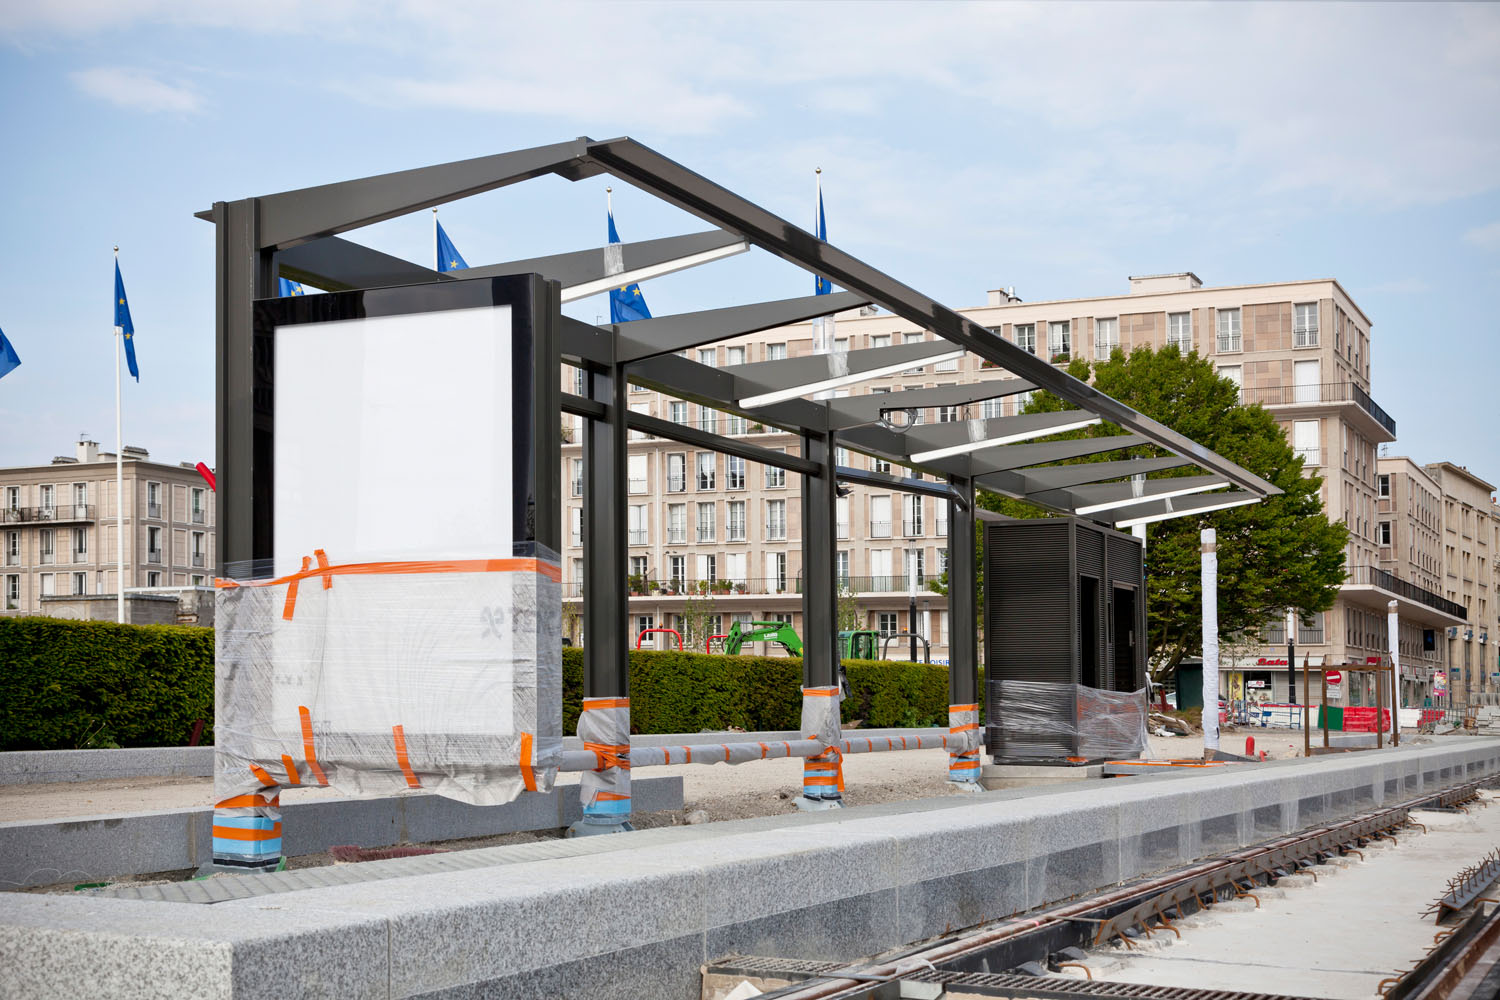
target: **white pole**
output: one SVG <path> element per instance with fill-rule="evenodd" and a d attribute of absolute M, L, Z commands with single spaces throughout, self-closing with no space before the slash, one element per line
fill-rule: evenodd
<path fill-rule="evenodd" d="M 1204 748 L 1204 759 L 1208 761 L 1219 748 L 1219 727 L 1218 712 L 1219 690 L 1219 650 L 1217 616 L 1217 561 L 1215 528 L 1204 528 L 1200 533 L 1201 550 L 1202 630 L 1203 634 L 1202 667 L 1202 684 Z"/>
<path fill-rule="evenodd" d="M 1391 731 L 1394 735 L 1399 724 L 1398 715 L 1401 704 L 1402 686 L 1400 680 L 1399 647 L 1399 602 L 1391 599 L 1388 603 L 1388 649 L 1392 671 L 1393 685 L 1391 704 Z"/>
<path fill-rule="evenodd" d="M 433 246 L 434 270 L 441 271 L 439 242 L 438 239 L 438 207 L 432 208 L 433 236 Z"/>
<path fill-rule="evenodd" d="M 125 590 L 126 586 L 124 546 L 125 542 L 123 508 L 123 444 L 121 390 L 121 355 L 123 336 L 123 328 L 117 325 L 115 329 L 115 378 L 117 447 L 116 453 L 117 551 L 117 623 L 125 624 Z M 118 246 L 114 246 L 114 253 L 117 268 Z"/>

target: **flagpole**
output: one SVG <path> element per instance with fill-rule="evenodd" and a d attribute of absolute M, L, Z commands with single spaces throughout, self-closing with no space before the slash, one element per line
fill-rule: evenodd
<path fill-rule="evenodd" d="M 115 328 L 115 361 L 116 429 L 117 433 L 116 462 L 117 542 L 117 622 L 125 623 L 125 547 L 123 493 L 123 446 L 121 388 L 121 347 L 124 331 L 118 324 Z M 118 245 L 114 249 L 115 265 L 118 270 Z"/>
<path fill-rule="evenodd" d="M 438 241 L 438 207 L 432 207 L 434 271 L 441 271 Z"/>

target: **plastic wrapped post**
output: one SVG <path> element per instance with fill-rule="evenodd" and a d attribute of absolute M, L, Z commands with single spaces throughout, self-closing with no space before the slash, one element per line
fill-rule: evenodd
<path fill-rule="evenodd" d="M 841 692 L 838 685 L 824 687 L 802 688 L 801 734 L 804 739 L 817 741 L 825 747 L 820 753 L 804 759 L 803 793 L 798 802 L 799 808 L 810 809 L 836 808 L 842 806 L 843 777 L 842 773 Z"/>
<path fill-rule="evenodd" d="M 279 794 L 269 775 L 264 775 L 267 785 L 257 792 L 229 797 L 216 803 L 212 829 L 212 866 L 252 872 L 269 872 L 279 870 L 283 865 Z"/>
<path fill-rule="evenodd" d="M 480 806 L 509 802 L 525 792 L 551 789 L 561 751 L 561 607 L 559 563 L 551 550 L 527 543 L 512 558 L 335 564 L 320 550 L 296 573 L 276 579 L 218 580 L 216 648 L 216 795 L 222 801 L 272 788 L 314 783 L 355 795 L 420 789 Z"/>
<path fill-rule="evenodd" d="M 597 768 L 581 772 L 580 791 L 583 817 L 570 831 L 570 835 L 631 830 L 629 718 L 629 700 L 625 698 L 585 698 L 576 730 L 586 749 L 594 753 L 599 763 Z"/>
<path fill-rule="evenodd" d="M 950 705 L 949 749 L 948 780 L 957 783 L 978 783 L 981 768 L 979 742 L 978 703 L 961 705 Z"/>
<path fill-rule="evenodd" d="M 998 680 L 988 682 L 988 728 L 991 747 L 998 759 L 1081 762 L 1086 760 L 1138 758 L 1147 750 L 1146 691 L 1116 692 L 1065 683 Z"/>

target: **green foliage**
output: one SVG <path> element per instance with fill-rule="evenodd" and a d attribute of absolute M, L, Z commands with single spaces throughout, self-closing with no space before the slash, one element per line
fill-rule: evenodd
<path fill-rule="evenodd" d="M 749 731 L 795 731 L 800 725 L 802 666 L 800 658 L 772 658 L 748 656 L 715 656 L 685 652 L 640 650 L 630 652 L 630 691 L 632 731 L 639 734 L 687 733 L 736 727 Z M 842 707 L 845 722 L 859 719 L 870 728 L 931 726 L 947 724 L 948 670 L 942 666 L 902 662 L 847 660 L 844 664 L 852 691 Z M 564 648 L 564 733 L 575 733 L 582 700 L 583 649 Z"/>
<path fill-rule="evenodd" d="M 1075 357 L 1067 372 L 1082 381 L 1092 378 L 1096 388 L 1271 482 L 1285 493 L 1257 504 L 1149 525 L 1147 550 L 1149 654 L 1155 679 L 1162 680 L 1174 672 L 1183 656 L 1201 646 L 1200 529 L 1211 526 L 1217 531 L 1219 628 L 1222 636 L 1252 631 L 1294 609 L 1304 614 L 1330 609 L 1344 577 L 1343 554 L 1348 529 L 1340 522 L 1330 522 L 1321 507 L 1321 477 L 1308 475 L 1273 416 L 1260 405 L 1240 406 L 1238 385 L 1219 376 L 1213 363 L 1194 352 L 1184 357 L 1175 345 L 1156 351 L 1142 345 L 1128 355 L 1117 349 L 1109 361 L 1092 365 Z M 1047 516 L 1026 504 L 988 494 L 981 505 L 1015 516 Z M 1074 408 L 1049 392 L 1037 392 L 1024 412 L 1048 412 Z M 1050 441 L 1120 434 L 1120 427 L 1106 423 L 1083 430 L 1057 435 Z M 1113 460 L 1123 456 L 1118 452 L 1071 459 L 1066 464 Z M 1203 471 L 1191 466 L 1156 474 L 1163 477 L 1201 475 Z M 1127 457 L 1149 457 L 1166 453 L 1141 446 L 1124 453 Z"/>
<path fill-rule="evenodd" d="M 861 630 L 866 628 L 865 612 L 861 609 L 854 593 L 848 586 L 840 586 L 837 602 L 837 630 L 841 632 Z"/>
<path fill-rule="evenodd" d="M 37 618 L 4 618 L 0 620 L 0 668 L 4 671 L 5 697 L 0 702 L 0 751 L 22 750 L 186 745 L 196 719 L 206 720 L 200 743 L 211 744 L 214 697 L 214 634 L 212 629 L 182 626 L 143 626 Z"/>

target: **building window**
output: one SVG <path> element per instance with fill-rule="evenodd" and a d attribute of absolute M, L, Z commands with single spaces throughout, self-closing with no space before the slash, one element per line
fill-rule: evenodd
<path fill-rule="evenodd" d="M 685 589 L 686 579 L 686 557 L 682 555 L 668 556 L 668 580 L 675 590 L 681 591 Z"/>
<path fill-rule="evenodd" d="M 6 575 L 5 586 L 6 610 L 16 610 L 19 606 L 20 584 L 20 576 L 16 574 Z"/>
<path fill-rule="evenodd" d="M 39 579 L 39 592 L 40 596 L 54 596 L 55 592 L 55 576 L 51 573 L 42 573 Z"/>
<path fill-rule="evenodd" d="M 650 415 L 651 410 L 650 403 L 642 403 L 630 404 L 628 408 L 630 413 L 645 415 Z M 631 440 L 650 440 L 653 436 L 647 432 L 634 429 L 630 429 L 628 439 Z"/>
<path fill-rule="evenodd" d="M 957 406 L 942 406 L 936 408 L 937 423 L 959 422 L 961 419 L 961 407 Z"/>
<path fill-rule="evenodd" d="M 903 534 L 908 537 L 917 537 L 924 535 L 924 527 L 923 516 L 924 506 L 922 497 L 908 494 L 903 497 L 904 514 L 903 519 Z"/>
<path fill-rule="evenodd" d="M 46 565 L 55 563 L 55 540 L 54 529 L 40 529 L 39 536 L 39 550 L 40 554 L 39 563 Z"/>
<path fill-rule="evenodd" d="M 1390 474 L 1379 474 L 1377 477 L 1377 494 L 1380 499 L 1389 498 L 1391 494 L 1390 485 Z"/>
<path fill-rule="evenodd" d="M 630 505 L 628 509 L 628 543 L 632 545 L 649 544 L 649 534 L 648 530 L 650 510 L 649 505 Z"/>
<path fill-rule="evenodd" d="M 869 345 L 871 349 L 885 348 L 891 346 L 891 335 L 870 335 Z"/>
<path fill-rule="evenodd" d="M 190 490 L 190 515 L 191 523 L 198 524 L 205 524 L 205 490 L 199 486 Z"/>
<path fill-rule="evenodd" d="M 72 561 L 76 563 L 87 561 L 88 552 L 87 535 L 87 529 L 80 527 L 73 529 Z"/>
<path fill-rule="evenodd" d="M 667 492 L 672 493 L 686 492 L 686 457 L 684 453 L 670 453 L 666 456 L 667 462 Z"/>
<path fill-rule="evenodd" d="M 748 420 L 744 416 L 736 415 L 728 415 L 725 419 L 726 426 L 725 433 L 731 436 L 742 436 L 748 433 Z"/>
<path fill-rule="evenodd" d="M 1107 361 L 1115 348 L 1119 347 L 1118 330 L 1118 318 L 1095 319 L 1095 348 L 1094 352 L 1095 360 Z"/>
<path fill-rule="evenodd" d="M 1387 521 L 1380 521 L 1377 526 L 1377 537 L 1379 546 L 1392 546 L 1392 539 L 1391 522 Z"/>
<path fill-rule="evenodd" d="M 162 483 L 147 482 L 147 517 L 155 519 L 162 519 Z"/>
<path fill-rule="evenodd" d="M 701 542 L 715 541 L 715 514 L 716 504 L 712 502 L 697 503 L 697 524 L 696 541 Z"/>
<path fill-rule="evenodd" d="M 879 612 L 877 615 L 877 630 L 883 635 L 891 635 L 897 633 L 899 629 L 897 621 L 897 613 L 893 612 Z"/>
<path fill-rule="evenodd" d="M 1320 431 L 1320 420 L 1299 420 L 1293 422 L 1293 444 L 1296 455 L 1304 459 L 1305 463 L 1310 466 L 1321 466 Z"/>
<path fill-rule="evenodd" d="M 87 573 L 83 572 L 75 572 L 71 574 L 72 578 L 72 588 L 71 593 L 74 595 L 85 595 L 88 593 L 87 586 Z"/>
<path fill-rule="evenodd" d="M 73 486 L 74 517 L 87 517 L 87 483 L 75 483 Z"/>
<path fill-rule="evenodd" d="M 1231 366 L 1224 366 L 1218 369 L 1219 377 L 1226 379 L 1234 383 L 1238 389 L 1238 397 L 1240 402 L 1243 402 L 1243 371 L 1242 366 L 1236 365 Z"/>
<path fill-rule="evenodd" d="M 997 398 L 986 399 L 981 402 L 981 409 L 980 414 L 983 419 L 995 419 L 1000 418 L 1003 414 L 1003 398 L 995 397 Z"/>
<path fill-rule="evenodd" d="M 698 491 L 709 491 L 715 489 L 716 455 L 712 452 L 698 452 L 697 457 L 697 476 L 696 487 Z"/>
<path fill-rule="evenodd" d="M 765 466 L 765 488 L 784 488 L 786 484 L 786 474 L 785 469 L 773 466 Z M 774 449 L 783 453 L 786 449 Z"/>
<path fill-rule="evenodd" d="M 576 367 L 573 371 L 573 394 L 581 396 L 586 395 L 587 391 L 586 373 L 584 369 Z"/>
<path fill-rule="evenodd" d="M 730 501 L 727 506 L 727 531 L 726 540 L 731 541 L 746 541 L 746 501 L 740 501 Z"/>
<path fill-rule="evenodd" d="M 906 554 L 906 578 L 908 585 L 914 580 L 919 587 L 925 580 L 925 551 L 921 549 L 907 549 Z"/>
<path fill-rule="evenodd" d="M 1293 326 L 1294 342 L 1294 347 L 1318 346 L 1318 303 L 1294 304 L 1294 322 Z"/>
<path fill-rule="evenodd" d="M 726 490 L 744 490 L 746 486 L 746 462 L 744 458 L 736 456 L 726 456 Z"/>
<path fill-rule="evenodd" d="M 934 372 L 957 372 L 959 369 L 960 359 L 955 358 L 950 360 L 936 363 L 934 367 Z"/>
<path fill-rule="evenodd" d="M 627 478 L 628 492 L 632 494 L 645 494 L 648 489 L 648 456 L 643 454 L 628 455 L 627 464 Z"/>
<path fill-rule="evenodd" d="M 697 581 L 711 583 L 717 580 L 717 574 L 716 569 L 717 565 L 716 556 L 712 554 L 699 554 L 697 558 Z"/>
<path fill-rule="evenodd" d="M 893 467 L 889 461 L 877 458 L 872 460 L 872 468 L 876 473 L 890 475 Z"/>
<path fill-rule="evenodd" d="M 903 344 L 919 344 L 925 342 L 925 337 L 923 333 L 918 332 L 916 333 L 906 333 L 902 335 Z M 924 365 L 902 371 L 902 375 L 919 374 L 925 371 Z"/>
<path fill-rule="evenodd" d="M 697 427 L 700 430 L 711 433 L 716 431 L 717 427 L 717 411 L 709 407 L 699 405 Z"/>
<path fill-rule="evenodd" d="M 582 545 L 583 533 L 583 511 L 581 507 L 572 507 L 570 511 L 570 540 L 572 545 L 577 546 Z M 156 561 L 160 562 L 159 557 Z"/>
<path fill-rule="evenodd" d="M 656 627 L 654 615 L 635 615 L 635 632 L 632 637 L 632 642 L 639 641 L 644 633 Z"/>
<path fill-rule="evenodd" d="M 1318 612 L 1310 615 L 1305 623 L 1299 619 L 1297 634 L 1297 641 L 1298 645 L 1319 644 L 1325 642 L 1324 613 Z"/>
<path fill-rule="evenodd" d="M 785 552 L 766 553 L 767 589 L 777 593 L 784 592 L 787 587 L 787 557 Z M 767 620 L 776 620 L 789 621 L 791 616 L 770 615 Z"/>
<path fill-rule="evenodd" d="M 787 356 L 787 345 L 784 343 L 766 344 L 766 360 L 784 360 Z"/>
<path fill-rule="evenodd" d="M 1016 345 L 1032 354 L 1036 354 L 1036 339 L 1035 324 L 1018 324 L 1014 327 Z"/>
<path fill-rule="evenodd" d="M 581 459 L 571 459 L 570 492 L 573 497 L 581 497 L 583 490 L 583 463 Z"/>
<path fill-rule="evenodd" d="M 845 550 L 836 551 L 835 573 L 839 588 L 848 589 L 850 585 L 851 573 L 851 566 L 850 553 Z"/>
<path fill-rule="evenodd" d="M 746 360 L 746 348 L 742 346 L 732 346 L 726 348 L 726 365 L 733 366 L 743 365 Z"/>
<path fill-rule="evenodd" d="M 204 567 L 206 556 L 206 533 L 201 531 L 193 531 L 191 535 L 191 566 L 196 567 Z"/>
<path fill-rule="evenodd" d="M 697 349 L 697 359 L 698 363 L 709 367 L 717 367 L 717 348 L 710 347 Z"/>
<path fill-rule="evenodd" d="M 52 485 L 43 485 L 39 488 L 40 498 L 40 506 L 43 512 L 42 516 L 48 519 L 52 518 L 55 507 L 55 487 Z"/>
<path fill-rule="evenodd" d="M 1217 352 L 1240 352 L 1242 347 L 1241 309 L 1220 309 L 1217 314 Z"/>
<path fill-rule="evenodd" d="M 1048 346 L 1050 358 L 1053 362 L 1067 360 L 1071 352 L 1071 322 L 1066 320 L 1061 322 L 1049 322 L 1048 327 Z"/>
<path fill-rule="evenodd" d="M 1183 354 L 1190 353 L 1192 346 L 1191 313 L 1184 312 L 1168 314 L 1168 327 L 1166 343 L 1169 346 L 1176 345 Z"/>
<path fill-rule="evenodd" d="M 151 588 L 160 587 L 162 575 L 160 571 L 151 571 L 146 574 L 147 578 L 147 586 Z"/>
<path fill-rule="evenodd" d="M 6 509 L 12 511 L 18 510 L 20 506 L 20 488 L 15 486 L 6 487 Z"/>
<path fill-rule="evenodd" d="M 870 497 L 870 537 L 887 538 L 891 536 L 891 497 L 887 495 Z"/>
<path fill-rule="evenodd" d="M 786 531 L 786 500 L 768 500 L 766 508 L 766 540 L 785 540 L 787 536 Z"/>
<path fill-rule="evenodd" d="M 669 419 L 674 423 L 685 426 L 688 422 L 688 403 L 683 401 L 673 401 L 669 403 Z"/>
<path fill-rule="evenodd" d="M 5 554 L 6 565 L 12 566 L 20 565 L 20 531 L 10 531 L 6 533 Z"/>
<path fill-rule="evenodd" d="M 196 574 L 191 576 L 190 581 L 192 586 L 197 587 L 205 586 L 206 580 L 206 576 Z"/>
<path fill-rule="evenodd" d="M 668 543 L 686 543 L 686 504 L 670 504 L 667 509 Z"/>

